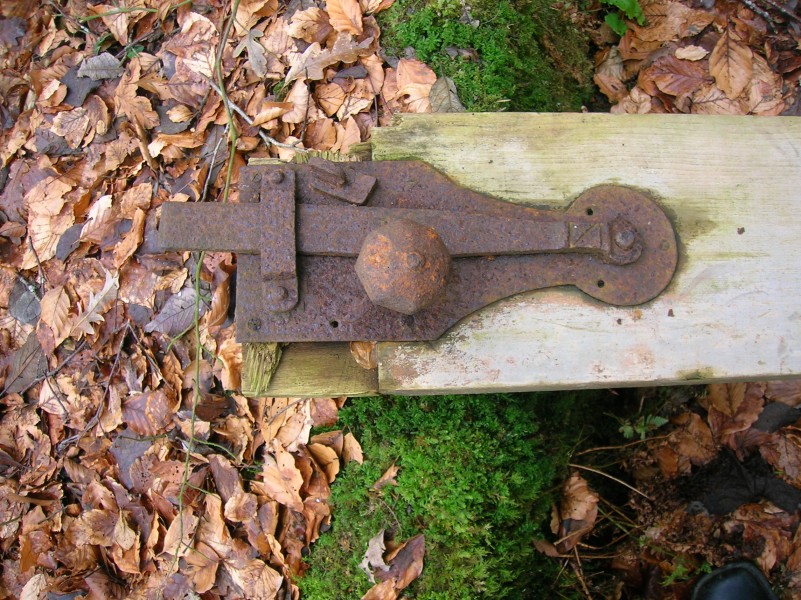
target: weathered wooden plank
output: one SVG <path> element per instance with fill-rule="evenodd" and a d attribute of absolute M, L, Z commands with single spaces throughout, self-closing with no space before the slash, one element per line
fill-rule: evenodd
<path fill-rule="evenodd" d="M 570 114 L 405 115 L 396 127 L 373 130 L 374 160 L 415 159 L 425 160 L 461 183 L 514 202 L 563 207 L 588 187 L 605 183 L 633 185 L 654 194 L 673 218 L 681 243 L 681 257 L 677 274 L 665 293 L 649 304 L 633 308 L 610 308 L 569 289 L 539 291 L 503 301 L 468 318 L 435 343 L 378 345 L 380 390 L 387 393 L 554 389 L 787 377 L 801 373 L 801 119 L 715 116 Z"/>
<path fill-rule="evenodd" d="M 347 343 L 296 343 L 284 347 L 279 366 L 266 387 L 257 395 L 275 397 L 292 397 L 297 396 L 318 397 L 341 396 L 363 396 L 376 395 L 378 391 L 377 369 L 365 369 L 359 366 L 353 358 Z"/>

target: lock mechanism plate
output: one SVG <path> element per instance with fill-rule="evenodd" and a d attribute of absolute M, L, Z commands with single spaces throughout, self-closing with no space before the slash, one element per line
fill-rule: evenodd
<path fill-rule="evenodd" d="M 433 341 L 467 315 L 502 298 L 536 289 L 570 285 L 601 302 L 628 307 L 650 301 L 665 289 L 674 274 L 678 257 L 676 236 L 669 218 L 647 194 L 626 186 L 602 185 L 585 191 L 565 210 L 541 210 L 505 202 L 458 185 L 423 162 L 413 161 L 335 163 L 313 158 L 309 163 L 248 166 L 239 171 L 240 203 L 164 203 L 158 235 L 163 250 L 231 251 L 237 253 L 236 311 L 238 341 Z"/>

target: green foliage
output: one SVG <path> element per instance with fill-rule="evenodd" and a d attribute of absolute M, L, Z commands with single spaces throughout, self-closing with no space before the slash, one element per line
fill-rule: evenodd
<path fill-rule="evenodd" d="M 558 111 L 579 110 L 590 96 L 592 66 L 588 58 L 589 52 L 588 40 L 545 0 L 495 1 L 483 0 L 473 3 L 469 18 L 462 18 L 465 4 L 458 0 L 398 0 L 388 12 L 379 15 L 382 27 L 382 42 L 388 50 L 402 56 L 405 48 L 413 46 L 419 59 L 431 66 L 438 75 L 447 75 L 454 80 L 461 100 L 469 111 Z M 447 51 L 453 53 L 459 50 L 466 51 L 467 57 L 452 58 Z M 470 18 L 479 25 L 469 24 Z"/>
<path fill-rule="evenodd" d="M 485 597 L 544 598 L 553 594 L 552 586 L 566 585 L 565 577 L 559 578 L 559 563 L 536 553 L 531 541 L 546 536 L 549 508 L 582 421 L 580 412 L 574 410 L 578 395 L 565 393 L 491 396 L 409 397 L 355 399 L 340 413 L 342 423 L 360 439 L 365 456 L 365 465 L 349 464 L 332 485 L 332 531 L 325 533 L 312 547 L 309 573 L 299 581 L 304 600 L 359 598 L 370 586 L 364 573 L 357 568 L 371 537 L 384 527 L 402 541 L 422 532 L 426 539 L 425 574 L 409 588 L 406 597 L 429 600 Z M 392 463 L 400 468 L 397 484 L 376 492 L 370 487 Z"/>
<path fill-rule="evenodd" d="M 646 21 L 642 7 L 637 0 L 601 0 L 602 3 L 613 6 L 619 9 L 617 12 L 612 12 L 606 15 L 605 21 L 618 35 L 623 36 L 627 30 L 627 26 L 623 18 L 624 16 L 630 20 L 636 21 L 640 25 L 644 25 Z"/>
<path fill-rule="evenodd" d="M 628 420 L 622 421 L 619 430 L 626 439 L 633 439 L 637 434 L 640 440 L 645 440 L 648 434 L 668 423 L 668 419 L 657 415 L 642 415 L 634 422 Z"/>

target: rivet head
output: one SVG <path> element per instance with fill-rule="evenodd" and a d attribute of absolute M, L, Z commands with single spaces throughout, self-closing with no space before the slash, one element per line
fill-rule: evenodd
<path fill-rule="evenodd" d="M 278 286 L 273 286 L 268 289 L 266 295 L 269 302 L 273 303 L 280 302 L 286 299 L 289 294 L 287 289 L 283 286 L 277 285 Z"/>
<path fill-rule="evenodd" d="M 283 172 L 279 170 L 275 170 L 270 172 L 267 176 L 267 181 L 272 184 L 276 185 L 280 184 L 283 180 L 284 176 Z"/>
<path fill-rule="evenodd" d="M 636 235 L 634 231 L 630 229 L 623 229 L 616 232 L 614 238 L 615 243 L 621 250 L 630 250 L 634 245 L 636 239 Z"/>

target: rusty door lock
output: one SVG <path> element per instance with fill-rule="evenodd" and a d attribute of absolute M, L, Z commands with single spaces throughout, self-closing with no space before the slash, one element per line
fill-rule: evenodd
<path fill-rule="evenodd" d="M 629 187 L 605 185 L 587 190 L 564 211 L 539 210 L 505 202 L 457 185 L 424 163 L 412 161 L 335 163 L 313 158 L 308 164 L 281 164 L 243 167 L 239 177 L 240 204 L 165 203 L 162 208 L 159 239 L 164 250 L 208 250 L 237 252 L 238 268 L 236 301 L 237 337 L 242 342 L 285 341 L 432 341 L 465 316 L 495 301 L 523 291 L 571 284 L 594 298 L 613 305 L 637 305 L 653 299 L 669 284 L 677 263 L 677 241 L 668 216 L 646 195 Z"/>

